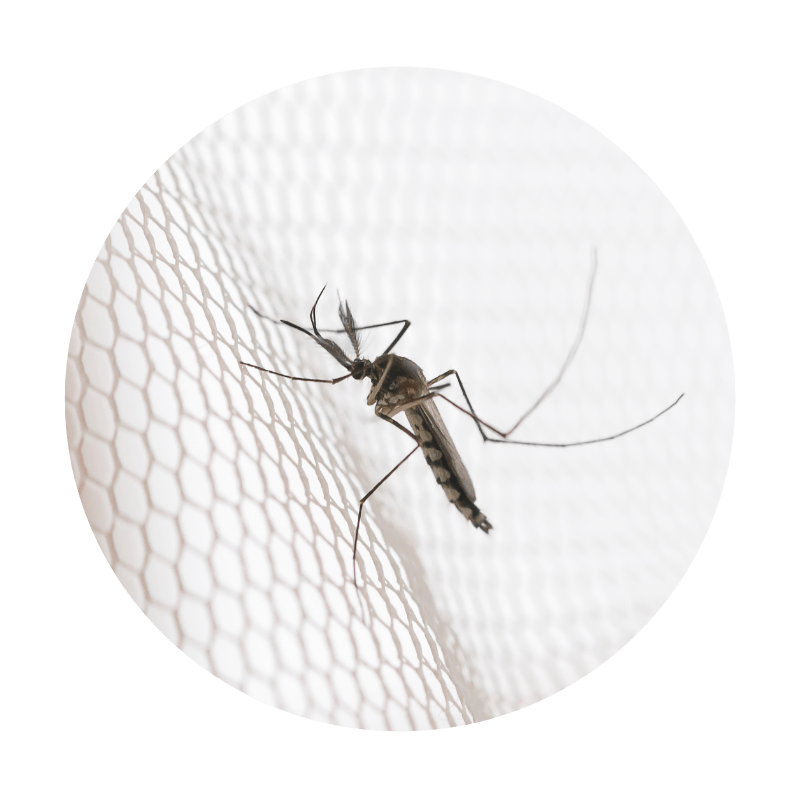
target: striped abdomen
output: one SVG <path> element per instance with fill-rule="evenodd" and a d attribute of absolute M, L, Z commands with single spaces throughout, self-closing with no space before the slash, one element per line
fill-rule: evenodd
<path fill-rule="evenodd" d="M 408 420 L 421 445 L 425 459 L 448 498 L 473 525 L 488 533 L 492 526 L 486 517 L 475 504 L 475 492 L 471 480 L 432 399 L 431 400 L 405 411 Z"/>

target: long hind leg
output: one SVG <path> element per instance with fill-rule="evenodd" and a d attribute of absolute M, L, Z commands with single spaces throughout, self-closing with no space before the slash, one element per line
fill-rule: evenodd
<path fill-rule="evenodd" d="M 443 394 L 439 394 L 443 399 L 473 419 L 484 441 L 521 445 L 561 448 L 588 444 L 612 440 L 627 434 L 650 423 L 665 413 L 677 404 L 684 394 L 680 395 L 673 403 L 650 418 L 630 428 L 614 434 L 590 440 L 566 443 L 551 443 L 508 440 L 508 438 L 520 425 L 555 390 L 575 357 L 585 332 L 590 308 L 594 282 L 597 269 L 597 251 L 592 251 L 592 263 L 583 311 L 576 336 L 562 365 L 556 376 L 533 404 L 516 422 L 509 430 L 503 432 L 479 418 L 472 405 L 458 372 L 454 369 L 448 370 L 426 383 L 429 390 L 437 383 L 448 376 L 455 375 L 469 410 L 460 406 Z M 484 427 L 500 437 L 492 437 L 486 434 Z"/>

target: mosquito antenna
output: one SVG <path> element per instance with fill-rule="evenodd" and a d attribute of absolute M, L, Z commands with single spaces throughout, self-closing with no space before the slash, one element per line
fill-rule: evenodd
<path fill-rule="evenodd" d="M 306 334 L 314 340 L 331 355 L 343 366 L 349 370 L 352 370 L 352 362 L 338 345 L 334 342 L 321 336 L 314 335 L 313 333 L 302 327 L 286 320 L 281 320 L 281 323 Z"/>
<path fill-rule="evenodd" d="M 360 337 L 357 332 L 358 328 L 347 301 L 343 304 L 339 296 L 339 307 L 338 311 L 340 320 L 349 339 L 357 359 L 360 353 Z"/>

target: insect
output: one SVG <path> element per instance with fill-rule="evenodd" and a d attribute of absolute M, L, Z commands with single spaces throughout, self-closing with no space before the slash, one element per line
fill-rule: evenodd
<path fill-rule="evenodd" d="M 590 440 L 566 443 L 550 443 L 509 440 L 510 436 L 520 425 L 555 389 L 575 356 L 586 327 L 597 264 L 595 252 L 589 283 L 578 334 L 558 374 L 537 400 L 508 431 L 502 432 L 479 418 L 475 412 L 458 372 L 453 368 L 430 380 L 426 379 L 420 367 L 409 359 L 392 352 L 412 323 L 405 319 L 358 327 L 348 304 L 340 300 L 338 312 L 342 330 L 317 329 L 316 309 L 325 288 L 317 296 L 310 313 L 311 330 L 289 321 L 272 319 L 250 306 L 257 315 L 274 323 L 284 324 L 309 336 L 345 368 L 347 373 L 332 380 L 288 375 L 240 360 L 241 365 L 294 381 L 336 384 L 350 378 L 357 380 L 370 379 L 371 385 L 366 404 L 374 407 L 378 418 L 393 425 L 414 441 L 415 447 L 360 499 L 353 548 L 354 571 L 361 517 L 366 501 L 420 448 L 438 483 L 451 503 L 476 527 L 487 533 L 493 526 L 477 505 L 473 483 L 434 402 L 435 398 L 441 398 L 472 418 L 485 442 L 560 448 L 591 444 L 618 438 L 650 423 L 676 405 L 684 394 L 652 418 L 616 434 Z M 372 361 L 362 357 L 359 331 L 402 324 L 401 329 L 383 353 Z M 469 409 L 462 407 L 440 392 L 450 384 L 441 381 L 454 375 Z M 345 333 L 355 354 L 351 359 L 335 341 L 323 336 L 320 332 Z M 406 415 L 411 431 L 394 419 L 402 411 Z M 486 430 L 498 436 L 489 436 Z"/>

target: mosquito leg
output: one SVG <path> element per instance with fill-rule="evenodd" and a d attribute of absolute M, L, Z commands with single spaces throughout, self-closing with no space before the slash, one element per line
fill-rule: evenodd
<path fill-rule="evenodd" d="M 381 485 L 385 483 L 391 475 L 419 449 L 418 441 L 413 450 L 410 452 L 375 485 L 359 501 L 359 509 L 355 534 L 353 549 L 354 573 L 354 583 L 355 581 L 355 563 L 360 524 L 363 508 L 365 503 Z M 397 426 L 403 429 L 401 425 L 397 424 Z"/>
<path fill-rule="evenodd" d="M 508 440 L 508 436 L 512 434 L 519 426 L 552 392 L 558 384 L 574 358 L 584 334 L 590 306 L 594 280 L 597 268 L 597 252 L 593 249 L 593 261 L 583 313 L 576 338 L 555 380 L 550 384 L 539 398 L 508 431 L 502 432 L 479 418 L 475 412 L 457 370 L 449 370 L 428 382 L 429 389 L 436 383 L 448 376 L 455 375 L 469 410 L 460 406 L 443 394 L 438 394 L 443 399 L 474 420 L 484 441 L 521 445 L 561 448 L 596 443 L 615 439 L 634 431 L 652 422 L 676 405 L 685 394 L 682 394 L 671 404 L 649 419 L 635 426 L 610 436 L 590 440 L 566 443 L 549 443 Z M 498 435 L 498 438 L 493 438 L 485 434 L 483 427 Z"/>
<path fill-rule="evenodd" d="M 355 582 L 355 565 L 356 549 L 362 511 L 364 504 L 371 495 L 382 484 L 408 459 L 416 452 L 420 445 L 419 438 L 392 418 L 381 413 L 376 406 L 375 414 L 379 418 L 388 422 L 413 439 L 416 445 L 414 449 L 405 457 L 379 482 L 360 500 L 359 512 L 358 517 L 353 550 L 354 570 L 354 584 Z"/>
<path fill-rule="evenodd" d="M 450 369 L 431 380 L 426 384 L 429 389 L 436 383 L 449 376 L 455 375 L 459 384 L 460 388 L 470 410 L 469 414 L 473 419 L 484 441 L 489 440 L 483 429 L 483 426 L 504 437 L 503 433 L 500 432 L 481 420 L 476 414 L 459 375 L 455 369 Z M 452 404 L 454 403 L 443 395 L 439 394 Z"/>
<path fill-rule="evenodd" d="M 385 381 L 394 362 L 394 355 L 391 355 L 377 383 L 370 391 L 370 397 L 377 397 Z M 376 407 L 376 413 L 377 411 L 377 405 Z"/>
<path fill-rule="evenodd" d="M 391 408 L 391 416 L 397 415 L 398 413 L 406 411 L 421 404 L 426 401 L 436 398 L 440 394 L 433 393 L 429 393 L 403 404 Z"/>
<path fill-rule="evenodd" d="M 399 423 L 392 418 L 380 412 L 378 407 L 376 407 L 375 413 L 377 417 L 390 423 L 397 428 L 409 436 L 417 443 L 420 443 L 416 435 L 415 435 Z"/>
<path fill-rule="evenodd" d="M 460 411 L 470 416 L 477 422 L 501 437 L 497 438 L 491 438 L 482 433 L 485 441 L 519 445 L 561 448 L 597 443 L 616 439 L 647 425 L 655 420 L 678 404 L 685 394 L 682 393 L 675 401 L 652 417 L 632 427 L 609 436 L 583 441 L 564 443 L 538 442 L 527 442 L 507 439 L 508 433 L 502 433 L 483 421 L 477 418 L 474 413 L 460 406 L 446 396 L 439 394 L 439 396 Z"/>
<path fill-rule="evenodd" d="M 443 379 L 448 376 L 450 376 L 456 372 L 452 369 L 443 373 L 432 379 L 427 382 L 427 387 L 429 388 Z M 440 387 L 445 387 L 444 385 Z"/>
<path fill-rule="evenodd" d="M 254 368 L 262 372 L 289 379 L 296 381 L 314 382 L 319 383 L 336 384 L 350 377 L 350 373 L 334 379 L 322 379 L 298 377 L 284 374 L 264 368 L 255 364 L 248 363 L 243 361 L 239 361 L 241 365 L 242 365 Z"/>
<path fill-rule="evenodd" d="M 470 401 L 460 377 L 456 370 L 450 370 L 436 377 L 427 383 L 429 388 L 447 376 L 455 375 L 468 406 L 470 410 L 470 414 L 475 422 L 484 441 L 492 440 L 485 434 L 481 424 L 504 439 L 513 433 L 520 425 L 553 391 L 557 387 L 576 354 L 585 332 L 591 301 L 594 281 L 597 269 L 597 253 L 595 248 L 592 252 L 592 265 L 589 278 L 589 282 L 582 315 L 577 335 L 556 377 L 534 403 L 507 432 L 503 433 L 479 419 Z M 452 404 L 451 400 L 443 397 Z"/>
<path fill-rule="evenodd" d="M 384 355 L 389 354 L 394 347 L 400 340 L 411 325 L 411 322 L 407 320 L 403 320 L 403 327 L 392 342 L 382 354 Z M 388 324 L 399 323 L 397 322 L 391 322 Z M 377 326 L 384 326 L 382 325 L 374 325 Z"/>
<path fill-rule="evenodd" d="M 400 324 L 405 325 L 389 347 L 383 354 L 387 354 L 397 343 L 411 325 L 410 320 L 397 320 L 383 323 L 359 326 L 353 328 L 357 331 L 375 329 Z M 259 318 L 270 321 L 275 324 L 286 324 L 309 334 L 313 334 L 311 330 L 285 321 L 280 319 L 274 319 L 260 312 L 253 306 L 248 304 L 248 308 L 256 314 Z M 345 333 L 346 329 L 319 328 L 319 332 L 340 333 Z"/>
<path fill-rule="evenodd" d="M 536 409 L 556 388 L 572 362 L 580 345 L 586 328 L 591 302 L 594 282 L 597 269 L 597 250 L 592 249 L 592 263 L 584 306 L 576 337 L 556 377 L 533 404 L 508 431 L 505 435 L 509 435 L 514 432 L 525 419 L 533 413 Z"/>

